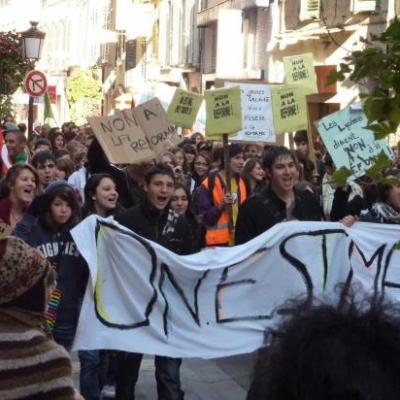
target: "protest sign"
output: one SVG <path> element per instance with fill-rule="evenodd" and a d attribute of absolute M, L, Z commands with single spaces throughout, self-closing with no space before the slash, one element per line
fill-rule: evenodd
<path fill-rule="evenodd" d="M 279 134 L 287 132 L 291 132 L 307 128 L 307 114 L 305 89 L 300 85 L 292 84 L 290 85 L 276 85 L 271 86 L 272 105 L 275 130 L 276 134 Z"/>
<path fill-rule="evenodd" d="M 338 288 L 353 272 L 352 281 L 359 284 L 358 292 L 364 291 L 371 293 L 375 286 L 392 300 L 399 301 L 400 253 L 396 247 L 400 232 L 399 225 L 356 223 L 350 228 L 338 223 L 308 222 L 283 222 L 245 244 L 227 248 L 210 248 L 191 256 L 180 256 L 155 243 L 141 237 L 118 224 L 114 220 L 91 216 L 72 230 L 73 237 L 90 270 L 90 276 L 83 303 L 74 345 L 74 350 L 109 349 L 177 357 L 193 357 L 212 358 L 250 352 L 263 345 L 265 329 L 274 326 L 280 314 L 276 310 L 290 299 L 301 296 L 308 299 L 326 297 L 335 302 L 340 294 Z"/>
<path fill-rule="evenodd" d="M 365 171 L 374 165 L 374 157 L 384 151 L 389 158 L 394 159 L 394 154 L 389 145 L 387 139 L 375 140 L 373 132 L 364 128 L 367 124 L 367 118 L 362 110 L 352 110 L 350 106 L 342 110 L 329 115 L 316 122 L 316 126 L 320 135 L 326 146 L 337 168 L 344 167 L 348 168 L 352 173 L 351 179 L 364 175 Z"/>
<path fill-rule="evenodd" d="M 176 130 L 169 120 L 167 115 L 159 100 L 155 98 L 138 106 L 132 111 L 143 130 L 146 136 L 151 149 L 158 155 L 166 151 L 175 145 L 179 143 L 180 140 L 176 131 Z"/>
<path fill-rule="evenodd" d="M 206 112 L 206 136 L 212 139 L 219 139 L 223 134 L 227 134 L 231 135 L 235 134 L 242 129 L 241 106 L 241 97 L 239 85 L 234 87 L 211 90 L 205 92 Z"/>
<path fill-rule="evenodd" d="M 132 109 L 128 109 L 120 112 L 116 112 L 113 116 L 107 117 L 92 117 L 88 119 L 94 133 L 107 157 L 110 162 L 120 164 L 130 164 L 155 158 L 155 154 L 151 149 L 144 133 L 137 119 L 134 114 Z"/>
<path fill-rule="evenodd" d="M 273 121 L 272 107 L 270 86 L 266 84 L 252 84 L 240 83 L 239 85 L 241 92 L 242 127 L 242 129 L 234 136 L 230 137 L 231 141 L 237 140 L 238 141 L 276 142 L 275 131 Z M 237 83 L 233 82 L 225 82 L 225 86 L 228 87 L 237 86 Z"/>
<path fill-rule="evenodd" d="M 313 57 L 312 53 L 302 54 L 293 56 L 283 57 L 284 69 L 285 70 L 286 82 L 289 84 L 297 84 L 301 85 L 306 88 L 304 91 L 305 95 L 310 94 L 318 93 L 317 80 L 315 71 L 313 63 Z"/>
<path fill-rule="evenodd" d="M 192 128 L 195 121 L 201 105 L 203 99 L 202 95 L 187 91 L 177 88 L 175 92 L 174 96 L 168 108 L 167 113 L 172 123 L 180 126 L 186 128 Z"/>

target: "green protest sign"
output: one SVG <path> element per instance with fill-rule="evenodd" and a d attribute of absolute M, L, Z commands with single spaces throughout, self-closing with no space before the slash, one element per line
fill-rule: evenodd
<path fill-rule="evenodd" d="M 387 139 L 375 140 L 373 132 L 364 128 L 367 124 L 367 118 L 364 112 L 359 110 L 352 110 L 349 106 L 340 111 L 331 114 L 316 122 L 316 126 L 321 137 L 337 168 L 344 167 L 351 171 L 353 179 L 364 175 L 365 171 L 372 167 L 375 163 L 375 158 L 383 151 L 390 159 L 394 159 L 394 154 L 389 145 Z"/>
<path fill-rule="evenodd" d="M 203 99 L 202 95 L 187 91 L 177 88 L 168 109 L 167 113 L 171 122 L 176 125 L 180 126 L 184 128 L 192 128 L 201 105 Z"/>
<path fill-rule="evenodd" d="M 275 130 L 276 134 L 279 134 L 287 132 L 291 132 L 307 128 L 307 123 L 306 90 L 308 89 L 301 85 L 292 84 L 290 85 L 277 85 L 275 86 L 271 85 L 272 104 Z"/>
<path fill-rule="evenodd" d="M 209 138 L 219 138 L 223 134 L 233 135 L 242 129 L 241 104 L 241 93 L 239 85 L 234 87 L 224 88 L 207 91 L 205 92 L 206 112 L 206 136 Z"/>
<path fill-rule="evenodd" d="M 283 60 L 286 79 L 287 84 L 298 84 L 306 87 L 305 94 L 309 94 L 318 93 L 317 83 L 315 71 L 313 61 L 313 56 L 310 52 L 305 54 L 303 54 L 292 56 L 284 57 Z"/>

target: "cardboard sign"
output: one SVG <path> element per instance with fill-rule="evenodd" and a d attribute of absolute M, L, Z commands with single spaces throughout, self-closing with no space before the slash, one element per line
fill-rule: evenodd
<path fill-rule="evenodd" d="M 364 128 L 367 124 L 367 118 L 363 111 L 358 110 L 352 111 L 350 106 L 342 110 L 329 115 L 316 122 L 316 126 L 337 168 L 345 167 L 352 171 L 351 180 L 364 175 L 365 171 L 374 165 L 374 158 L 383 151 L 392 159 L 394 159 L 394 154 L 389 145 L 387 139 L 375 140 L 373 132 Z"/>
<path fill-rule="evenodd" d="M 158 155 L 166 151 L 180 142 L 180 139 L 174 127 L 169 120 L 167 115 L 158 98 L 153 98 L 153 99 L 140 105 L 132 111 L 143 130 L 147 138 L 149 144 L 154 153 Z"/>
<path fill-rule="evenodd" d="M 304 86 L 293 84 L 291 85 L 281 85 L 271 86 L 271 90 L 273 111 L 275 131 L 278 134 L 295 131 L 307 128 L 307 119 L 306 96 L 304 90 Z"/>
<path fill-rule="evenodd" d="M 187 91 L 177 88 L 175 92 L 174 96 L 168 108 L 167 113 L 172 123 L 176 125 L 180 126 L 184 128 L 192 128 L 201 105 L 203 99 L 202 95 Z"/>
<path fill-rule="evenodd" d="M 102 148 L 110 162 L 120 164 L 131 164 L 155 158 L 155 154 L 151 149 L 144 133 L 132 109 L 128 109 L 117 112 L 112 116 L 108 117 L 97 117 L 87 118 Z"/>
<path fill-rule="evenodd" d="M 223 134 L 227 134 L 231 135 L 235 134 L 242 129 L 241 104 L 241 94 L 239 85 L 234 87 L 205 91 L 206 111 L 206 137 L 218 139 Z"/>
<path fill-rule="evenodd" d="M 317 80 L 315 71 L 313 63 L 313 56 L 310 52 L 306 54 L 303 54 L 294 56 L 284 57 L 283 59 L 286 81 L 289 84 L 300 84 L 308 89 L 304 93 L 309 94 L 318 93 Z"/>
<path fill-rule="evenodd" d="M 271 93 L 270 86 L 266 84 L 252 84 L 240 83 L 241 97 L 242 121 L 242 125 L 243 129 L 236 135 L 231 137 L 230 140 L 264 142 L 276 142 L 275 130 L 273 120 Z M 230 82 L 225 82 L 225 86 L 228 87 L 236 86 L 238 83 Z"/>

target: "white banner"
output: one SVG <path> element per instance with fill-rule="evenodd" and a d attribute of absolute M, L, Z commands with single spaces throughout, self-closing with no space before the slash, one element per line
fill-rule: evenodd
<path fill-rule="evenodd" d="M 400 252 L 394 248 L 400 237 L 400 227 L 392 225 L 357 223 L 349 229 L 338 223 L 302 222 L 287 222 L 279 224 L 246 244 L 229 248 L 212 248 L 190 256 L 179 256 L 153 242 L 144 239 L 109 219 L 90 216 L 72 231 L 75 242 L 90 267 L 90 277 L 81 312 L 74 349 L 111 349 L 176 357 L 192 357 L 213 358 L 254 351 L 263 344 L 265 328 L 276 322 L 276 308 L 283 305 L 285 301 L 301 295 L 322 297 L 337 300 L 338 293 L 337 286 L 346 280 L 351 269 L 354 279 L 367 293 L 376 288 L 400 299 Z"/>

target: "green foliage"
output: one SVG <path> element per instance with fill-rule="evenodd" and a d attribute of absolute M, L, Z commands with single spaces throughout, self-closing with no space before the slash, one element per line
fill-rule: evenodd
<path fill-rule="evenodd" d="M 385 173 L 392 165 L 392 161 L 383 150 L 378 156 L 373 159 L 374 163 L 372 167 L 365 171 L 365 175 L 372 181 L 376 183 L 381 183 L 387 185 L 395 186 L 400 184 L 399 178 L 393 177 L 385 177 Z M 348 179 L 353 173 L 346 167 L 342 167 L 335 171 L 332 175 L 331 181 L 337 186 L 341 186 L 345 185 Z"/>
<path fill-rule="evenodd" d="M 373 131 L 376 139 L 381 139 L 396 131 L 400 123 L 400 21 L 396 18 L 382 34 L 378 35 L 371 35 L 371 40 L 361 40 L 367 47 L 361 51 L 354 51 L 350 56 L 345 58 L 346 63 L 341 63 L 338 71 L 333 71 L 328 78 L 328 83 L 332 83 L 336 81 L 342 81 L 348 76 L 350 80 L 360 85 L 368 87 L 368 92 L 361 95 L 364 105 L 364 110 L 368 120 L 367 128 Z"/>
<path fill-rule="evenodd" d="M 34 63 L 29 60 L 25 60 L 22 56 L 20 35 L 15 32 L 0 32 L 0 118 L 2 118 L 6 115 L 11 113 L 11 96 L 22 83 L 27 72 L 33 69 Z"/>
<path fill-rule="evenodd" d="M 350 170 L 345 167 L 341 167 L 341 168 L 335 171 L 332 175 L 332 182 L 333 182 L 338 186 L 343 186 L 346 184 L 347 180 L 351 175 L 352 174 Z"/>
<path fill-rule="evenodd" d="M 67 94 L 70 107 L 71 118 L 76 124 L 81 125 L 85 124 L 88 116 L 98 115 L 101 103 L 101 85 L 99 79 L 92 70 L 81 70 L 68 80 Z"/>

